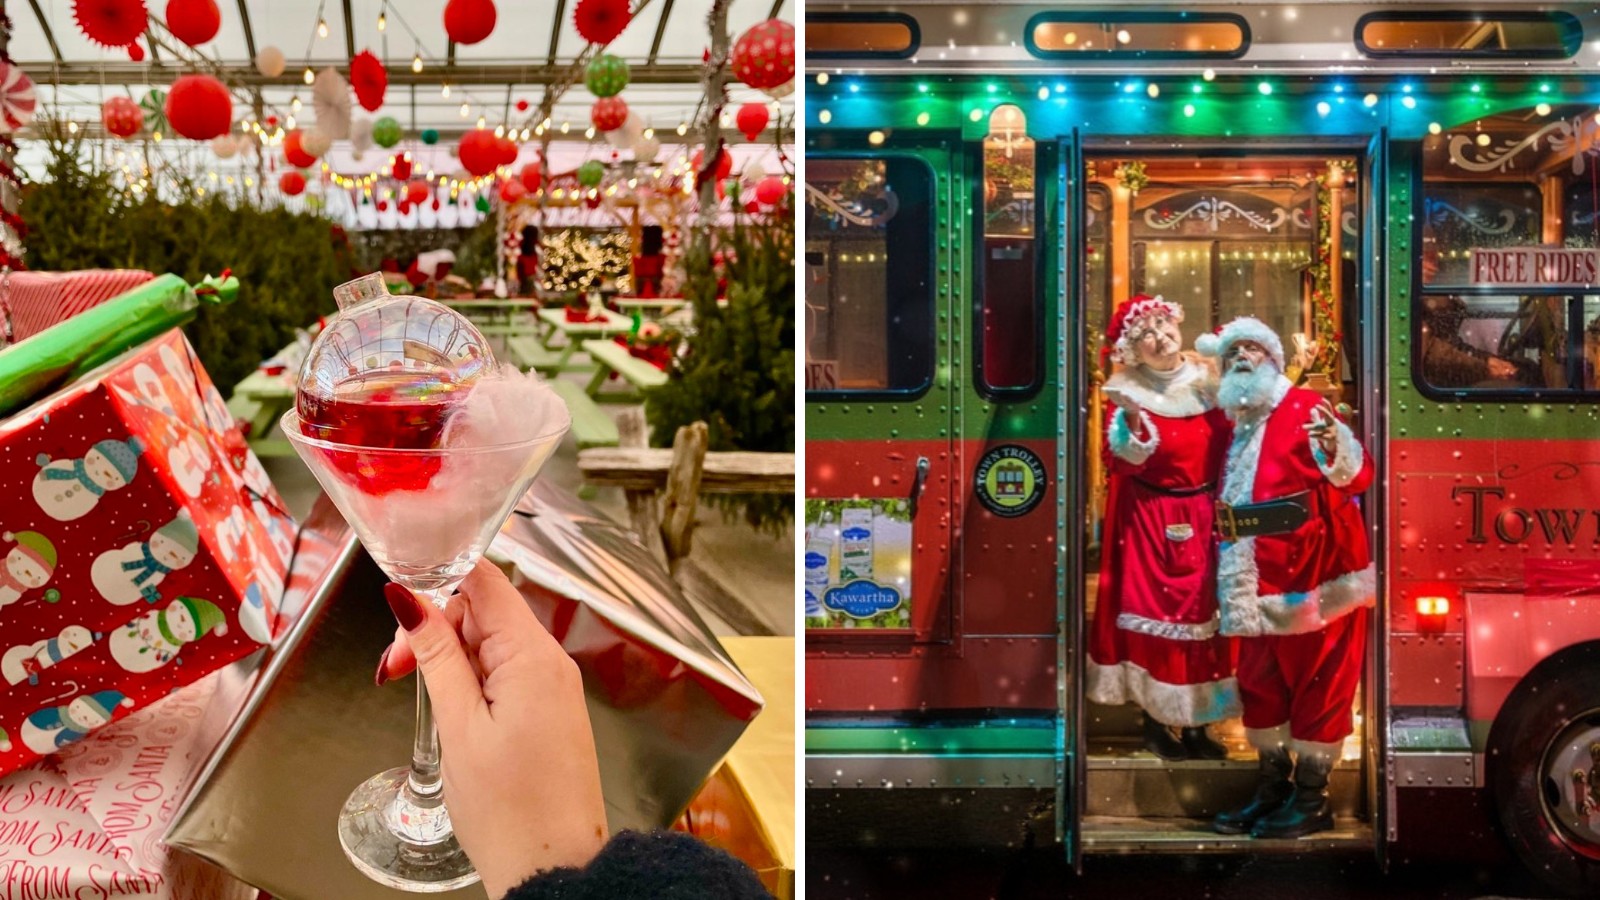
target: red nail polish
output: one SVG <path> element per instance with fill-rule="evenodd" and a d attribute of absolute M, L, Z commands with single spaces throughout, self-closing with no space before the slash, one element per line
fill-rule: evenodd
<path fill-rule="evenodd" d="M 426 615 L 412 592 L 395 583 L 389 583 L 384 586 L 385 597 L 399 623 L 408 633 L 414 631 L 424 623 Z"/>
<path fill-rule="evenodd" d="M 392 644 L 386 648 L 381 657 L 377 669 L 375 677 L 375 684 L 381 687 L 388 679 L 386 667 L 388 659 L 393 648 Z"/>

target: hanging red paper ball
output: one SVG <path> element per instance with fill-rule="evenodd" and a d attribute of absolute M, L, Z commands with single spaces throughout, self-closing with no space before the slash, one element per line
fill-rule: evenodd
<path fill-rule="evenodd" d="M 467 133 L 461 138 L 458 148 L 458 157 L 464 168 L 475 177 L 480 177 L 488 174 L 494 170 L 498 163 L 500 151 L 493 133 L 485 129 L 477 129 Z"/>
<path fill-rule="evenodd" d="M 397 180 L 404 181 L 410 178 L 413 168 L 412 162 L 406 154 L 397 154 L 391 158 L 390 165 L 392 176 Z"/>
<path fill-rule="evenodd" d="M 376 111 L 382 106 L 388 82 L 386 70 L 380 60 L 371 51 L 365 50 L 352 59 L 350 67 L 350 81 L 360 105 L 368 111 Z"/>
<path fill-rule="evenodd" d="M 297 196 L 305 190 L 307 183 L 305 178 L 299 171 L 291 170 L 280 176 L 279 183 L 280 191 L 289 196 Z"/>
<path fill-rule="evenodd" d="M 406 187 L 406 200 L 410 203 L 419 205 L 425 202 L 431 194 L 431 188 L 427 183 L 420 181 L 412 181 Z"/>
<path fill-rule="evenodd" d="M 397 204 L 397 212 L 401 215 L 405 215 L 409 213 L 412 207 L 411 203 L 406 199 L 400 199 Z"/>
<path fill-rule="evenodd" d="M 146 53 L 142 45 L 136 41 L 126 46 L 131 61 L 136 62 L 142 62 L 145 58 Z"/>
<path fill-rule="evenodd" d="M 761 204 L 774 205 L 778 203 L 787 192 L 787 187 L 779 176 L 768 176 L 757 184 L 755 194 L 757 199 Z"/>
<path fill-rule="evenodd" d="M 389 204 L 386 200 L 379 200 L 376 205 L 377 212 L 387 212 Z"/>
<path fill-rule="evenodd" d="M 500 137 L 495 140 L 496 149 L 498 154 L 498 165 L 507 166 L 514 164 L 519 155 L 520 151 L 516 143 L 508 137 Z"/>
<path fill-rule="evenodd" d="M 493 0 L 449 0 L 444 10 L 444 27 L 451 40 L 458 44 L 475 44 L 487 38 L 495 27 L 497 15 Z"/>
<path fill-rule="evenodd" d="M 731 57 L 733 73 L 739 80 L 753 88 L 762 89 L 775 88 L 791 80 L 795 71 L 795 34 L 793 25 L 778 19 L 771 19 L 754 26 L 742 35 L 735 44 Z"/>
<path fill-rule="evenodd" d="M 535 161 L 525 165 L 520 172 L 520 181 L 529 192 L 538 190 L 541 185 L 541 169 L 539 161 Z"/>
<path fill-rule="evenodd" d="M 520 99 L 515 103 L 516 109 L 520 112 L 526 112 L 530 105 L 526 99 Z"/>
<path fill-rule="evenodd" d="M 286 134 L 283 141 L 284 158 L 292 166 L 299 168 L 308 168 L 315 164 L 316 156 L 305 149 L 303 132 L 299 129 L 293 129 Z"/>
<path fill-rule="evenodd" d="M 601 132 L 609 132 L 622 127 L 628 117 L 628 107 L 625 101 L 619 96 L 599 98 L 593 105 L 591 111 L 591 119 L 596 129 Z"/>
<path fill-rule="evenodd" d="M 630 23 L 629 0 L 579 0 L 574 13 L 576 29 L 581 37 L 594 44 L 605 45 L 616 39 Z"/>
<path fill-rule="evenodd" d="M 147 27 L 148 13 L 143 0 L 75 0 L 73 7 L 75 20 L 79 28 L 90 40 L 107 47 L 124 47 L 134 43 Z"/>
<path fill-rule="evenodd" d="M 102 122 L 108 132 L 117 136 L 126 138 L 138 133 L 143 125 L 143 110 L 137 103 L 127 96 L 114 96 L 105 102 L 102 108 Z"/>
<path fill-rule="evenodd" d="M 508 204 L 512 204 L 525 197 L 528 192 L 526 188 L 519 180 L 507 179 L 501 183 L 499 194 L 501 200 Z"/>
<path fill-rule="evenodd" d="M 195 140 L 206 140 L 226 134 L 230 130 L 232 118 L 232 98 L 226 87 L 213 76 L 201 74 L 188 74 L 176 79 L 167 95 L 164 111 L 173 131 L 181 136 Z"/>
<path fill-rule="evenodd" d="M 215 0 L 169 0 L 166 7 L 166 26 L 175 36 L 191 46 L 197 46 L 213 39 L 220 29 L 221 15 Z"/>
<path fill-rule="evenodd" d="M 731 154 L 719 148 L 714 175 L 715 180 L 719 183 L 719 196 L 721 192 L 720 183 L 731 175 L 733 161 Z M 697 150 L 692 159 L 691 168 L 695 175 L 697 189 L 700 182 L 700 173 L 703 168 L 703 152 Z"/>
<path fill-rule="evenodd" d="M 748 140 L 753 141 L 757 140 L 760 133 L 767 125 L 770 119 L 770 114 L 766 104 L 757 102 L 745 103 L 739 110 L 735 120 L 737 128 Z"/>
<path fill-rule="evenodd" d="M 436 198 L 432 200 L 431 205 L 432 210 L 436 212 L 441 209 L 441 201 Z"/>
<path fill-rule="evenodd" d="M 278 118 L 274 115 L 270 115 L 266 118 L 265 123 L 268 128 L 275 128 L 278 124 Z"/>

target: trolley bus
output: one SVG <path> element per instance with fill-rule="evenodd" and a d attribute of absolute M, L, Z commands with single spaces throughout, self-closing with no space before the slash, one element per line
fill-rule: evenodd
<path fill-rule="evenodd" d="M 1561 889 L 1600 892 L 1600 20 L 1590 3 L 969 3 L 812 1 L 805 25 L 806 707 L 807 833 L 813 845 L 935 846 L 1056 840 L 1073 863 L 1093 853 L 1371 849 L 1381 861 L 1519 859 Z M 1379 578 L 1356 722 L 1331 779 L 1336 828 L 1295 842 L 1221 837 L 1207 819 L 1248 796 L 1257 774 L 1237 721 L 1221 729 L 1229 759 L 1167 762 L 1139 749 L 1136 709 L 1093 705 L 1081 696 L 1104 509 L 1100 343 L 1114 305 L 1139 293 L 1182 300 L 1186 343 L 1237 315 L 1256 315 L 1284 336 L 1291 377 L 1341 405 L 1379 470 L 1362 503 Z"/>

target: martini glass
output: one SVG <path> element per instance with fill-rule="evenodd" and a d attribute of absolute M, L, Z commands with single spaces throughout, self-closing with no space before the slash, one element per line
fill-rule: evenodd
<path fill-rule="evenodd" d="M 440 607 L 470 571 L 571 425 L 561 404 L 540 408 L 560 410 L 513 442 L 495 443 L 481 434 L 452 435 L 449 425 L 480 375 L 494 368 L 493 357 L 475 328 L 446 307 L 419 298 L 392 297 L 370 276 L 336 290 L 343 311 L 317 341 L 334 349 L 323 353 L 314 345 L 302 374 L 298 407 L 282 416 L 281 429 L 387 577 Z M 478 874 L 454 837 L 442 792 L 441 751 L 425 682 L 419 669 L 416 725 L 411 765 L 381 772 L 354 789 L 337 822 L 341 844 L 350 861 L 371 879 L 397 889 L 419 892 L 447 891 L 478 881 Z M 352 344 L 362 348 L 364 365 L 350 365 Z"/>

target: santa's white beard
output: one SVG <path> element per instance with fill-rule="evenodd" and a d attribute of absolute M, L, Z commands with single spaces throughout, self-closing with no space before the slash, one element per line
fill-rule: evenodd
<path fill-rule="evenodd" d="M 1280 373 L 1275 362 L 1267 360 L 1250 370 L 1231 369 L 1221 376 L 1218 391 L 1218 403 L 1230 417 L 1235 419 L 1265 410 L 1271 405 Z"/>

